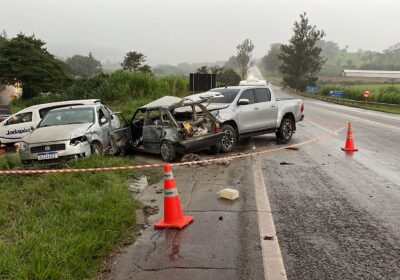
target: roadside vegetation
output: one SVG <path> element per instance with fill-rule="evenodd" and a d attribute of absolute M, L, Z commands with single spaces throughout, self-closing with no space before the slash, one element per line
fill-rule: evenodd
<path fill-rule="evenodd" d="M 0 191 L 0 279 L 86 279 L 95 274 L 101 266 L 101 261 L 116 245 L 125 240 L 134 232 L 134 211 L 137 205 L 128 189 L 127 180 L 138 175 L 136 171 L 103 171 L 98 172 L 32 175 L 0 175 L 1 186 Z M 131 158 L 105 157 L 93 156 L 72 164 L 72 168 L 118 166 L 135 164 Z M 0 157 L 0 169 L 18 169 L 22 168 L 17 156 Z"/>

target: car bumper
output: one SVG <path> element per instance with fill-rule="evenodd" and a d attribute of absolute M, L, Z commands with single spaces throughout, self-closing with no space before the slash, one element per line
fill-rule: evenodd
<path fill-rule="evenodd" d="M 86 157 L 91 155 L 90 145 L 87 141 L 79 143 L 76 145 L 70 145 L 70 141 L 63 141 L 43 143 L 28 144 L 28 151 L 22 151 L 21 147 L 20 145 L 19 151 L 19 155 L 23 163 L 29 165 L 34 165 L 39 164 L 48 165 L 61 163 L 70 161 L 75 160 L 81 157 Z M 52 146 L 56 145 L 65 145 L 65 149 L 56 149 L 54 150 L 50 149 L 49 151 L 41 150 L 37 152 L 32 152 L 31 149 L 36 148 L 37 149 L 41 147 Z M 39 159 L 39 155 L 47 154 L 53 153 L 57 153 L 57 158 Z"/>
<path fill-rule="evenodd" d="M 201 136 L 203 137 L 198 137 L 190 139 L 183 141 L 180 142 L 180 144 L 182 151 L 179 152 L 195 152 L 203 150 L 208 148 L 213 145 L 219 144 L 220 143 L 222 139 L 224 134 L 222 132 L 216 134 Z"/>

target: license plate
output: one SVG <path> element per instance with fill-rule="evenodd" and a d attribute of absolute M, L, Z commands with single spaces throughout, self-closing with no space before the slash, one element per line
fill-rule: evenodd
<path fill-rule="evenodd" d="M 42 160 L 57 159 L 58 157 L 58 153 L 54 152 L 50 152 L 52 153 L 42 153 L 38 154 L 38 160 Z"/>

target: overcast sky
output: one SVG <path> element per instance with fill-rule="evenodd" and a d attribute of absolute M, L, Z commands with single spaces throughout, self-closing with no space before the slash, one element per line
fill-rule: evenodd
<path fill-rule="evenodd" d="M 286 43 L 292 34 L 293 22 L 298 19 L 301 12 L 307 12 L 311 22 L 327 33 L 325 40 L 336 41 L 342 48 L 348 44 L 351 50 L 366 49 L 380 51 L 399 41 L 400 12 L 400 0 L 275 0 L 195 0 L 46 0 L 0 0 L 0 30 L 4 28 L 10 37 L 21 31 L 27 34 L 34 33 L 46 42 L 49 50 L 56 55 L 64 58 L 76 54 L 86 54 L 91 51 L 95 56 L 104 62 L 107 58 L 116 62 L 121 61 L 126 52 L 132 50 L 140 51 L 147 55 L 149 64 L 176 64 L 182 62 L 201 62 L 225 60 L 236 52 L 235 46 L 246 38 L 251 38 L 255 46 L 254 57 L 262 57 L 268 50 L 271 43 L 279 42 Z"/>

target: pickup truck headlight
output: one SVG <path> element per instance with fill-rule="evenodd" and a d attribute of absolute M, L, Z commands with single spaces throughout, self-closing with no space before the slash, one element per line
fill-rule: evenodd
<path fill-rule="evenodd" d="M 23 142 L 21 142 L 20 146 L 20 150 L 24 152 L 27 152 L 29 149 L 29 145 L 27 143 Z"/>
<path fill-rule="evenodd" d="M 81 137 L 77 137 L 70 140 L 70 145 L 75 146 L 79 144 L 80 143 L 85 142 L 87 141 L 87 137 L 85 136 L 79 136 Z"/>

